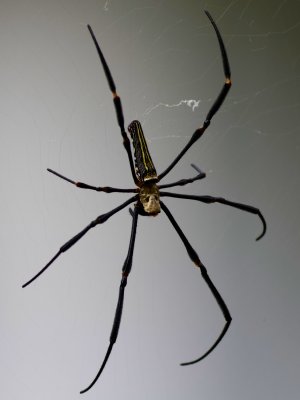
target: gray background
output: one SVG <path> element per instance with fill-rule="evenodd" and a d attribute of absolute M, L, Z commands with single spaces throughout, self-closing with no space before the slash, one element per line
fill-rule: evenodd
<path fill-rule="evenodd" d="M 0 161 L 1 202 L 0 257 L 1 262 L 0 319 L 0 398 L 9 400 L 121 399 L 298 399 L 300 363 L 299 328 L 299 225 L 300 78 L 299 74 L 300 2 L 295 0 L 244 1 L 72 0 L 0 0 Z M 219 195 L 259 207 L 267 219 L 269 232 L 260 242 L 254 242 L 262 227 L 257 217 L 220 205 L 207 205 L 172 199 L 166 201 L 204 263 L 232 312 L 233 322 L 224 340 L 210 357 L 195 366 L 180 367 L 179 362 L 190 360 L 204 352 L 215 339 L 223 326 L 223 318 L 214 299 L 187 255 L 175 232 L 164 215 L 153 218 L 140 218 L 132 273 L 127 288 L 124 313 L 119 338 L 102 377 L 88 394 L 78 395 L 95 376 L 106 351 L 116 302 L 122 264 L 127 251 L 131 219 L 127 209 L 115 216 L 104 225 L 93 230 L 26 290 L 20 287 L 51 258 L 62 244 L 96 217 L 124 201 L 129 195 L 96 193 L 81 190 L 47 173 L 46 168 L 51 167 L 71 178 L 93 184 L 129 187 L 132 182 L 108 87 L 86 24 L 91 24 L 108 60 L 123 101 L 126 123 L 137 118 L 142 122 L 156 168 L 162 172 L 202 122 L 224 81 L 217 39 L 202 9 L 208 9 L 217 21 L 227 47 L 233 74 L 233 86 L 225 103 L 207 132 L 165 180 L 169 181 L 194 175 L 189 162 L 195 163 L 208 173 L 205 180 L 177 190 L 186 193 Z"/>

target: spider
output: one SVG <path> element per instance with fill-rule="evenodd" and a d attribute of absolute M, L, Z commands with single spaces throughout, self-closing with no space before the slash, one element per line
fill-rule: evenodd
<path fill-rule="evenodd" d="M 131 271 L 137 225 L 139 215 L 144 216 L 155 216 L 163 211 L 181 239 L 191 260 L 200 271 L 203 278 L 215 299 L 225 319 L 224 327 L 215 341 L 205 353 L 192 361 L 181 363 L 181 365 L 188 365 L 196 363 L 208 356 L 222 340 L 227 331 L 232 320 L 229 310 L 222 297 L 209 276 L 206 269 L 170 211 L 161 198 L 168 197 L 197 201 L 208 204 L 219 203 L 257 215 L 261 220 L 263 227 L 262 233 L 258 236 L 256 240 L 262 239 L 266 231 L 266 222 L 259 209 L 248 205 L 227 200 L 221 197 L 204 196 L 181 194 L 160 190 L 177 186 L 183 186 L 204 178 L 206 175 L 195 164 L 190 165 L 198 172 L 194 177 L 180 180 L 167 184 L 160 184 L 161 180 L 169 173 L 190 148 L 203 134 L 210 124 L 213 117 L 219 109 L 226 97 L 231 86 L 231 75 L 229 63 L 224 43 L 216 23 L 208 11 L 205 12 L 216 34 L 221 52 L 225 81 L 217 98 L 211 107 L 201 127 L 197 128 L 186 145 L 165 170 L 161 173 L 157 174 L 149 152 L 140 122 L 135 120 L 127 127 L 132 140 L 135 155 L 132 155 L 130 142 L 124 126 L 124 119 L 120 97 L 117 93 L 115 84 L 109 68 L 91 27 L 87 26 L 95 45 L 112 94 L 117 119 L 123 140 L 123 144 L 127 153 L 132 176 L 136 187 L 131 189 L 108 187 L 97 187 L 70 179 L 49 168 L 49 172 L 79 188 L 108 193 L 117 192 L 135 193 L 134 195 L 117 207 L 106 213 L 99 216 L 91 222 L 82 230 L 64 244 L 54 256 L 38 273 L 21 287 L 26 287 L 45 271 L 60 255 L 68 250 L 76 243 L 92 228 L 107 221 L 112 216 L 134 202 L 134 208 L 129 210 L 132 217 L 132 224 L 128 252 L 122 268 L 122 273 L 117 304 L 108 347 L 107 351 L 101 366 L 93 381 L 81 393 L 87 392 L 96 382 L 104 369 L 113 347 L 117 339 L 121 321 L 125 290 L 128 277 Z"/>

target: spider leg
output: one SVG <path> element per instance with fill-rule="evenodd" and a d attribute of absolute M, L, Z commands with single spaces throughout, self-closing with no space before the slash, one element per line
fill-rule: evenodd
<path fill-rule="evenodd" d="M 194 164 L 191 164 L 192 168 L 194 168 L 198 173 L 194 178 L 182 179 L 172 183 L 160 185 L 157 185 L 159 189 L 172 187 L 177 186 L 181 186 L 194 182 L 194 181 L 202 179 L 206 177 L 206 174 L 200 170 L 201 169 Z"/>
<path fill-rule="evenodd" d="M 73 184 L 79 188 L 95 190 L 95 191 L 109 193 L 115 192 L 132 193 L 136 193 L 137 189 L 136 188 L 130 189 L 117 188 L 105 186 L 106 187 L 100 187 L 92 186 L 88 184 L 81 182 L 73 181 L 72 179 L 68 178 L 57 172 L 47 167 L 47 171 L 59 177 L 60 178 L 65 180 Z"/>
<path fill-rule="evenodd" d="M 90 25 L 87 25 L 88 28 L 96 48 L 103 68 L 107 79 L 110 90 L 112 93 L 117 119 L 123 140 L 123 144 L 127 153 L 129 161 L 131 171 L 133 179 L 136 185 L 139 185 L 139 181 L 136 176 L 135 171 L 132 154 L 131 151 L 130 142 L 124 126 L 124 116 L 122 108 L 121 99 L 117 93 L 115 84 L 111 74 L 111 72 L 106 61 L 98 43 L 96 38 Z"/>
<path fill-rule="evenodd" d="M 187 199 L 192 200 L 196 200 L 208 204 L 215 203 L 219 203 L 227 205 L 231 207 L 235 208 L 257 215 L 260 219 L 262 223 L 263 227 L 263 231 L 256 239 L 256 241 L 260 240 L 264 236 L 266 232 L 267 226 L 265 219 L 259 209 L 252 206 L 227 200 L 221 197 L 205 196 L 200 196 L 181 194 L 169 192 L 160 192 L 160 196 L 165 196 L 169 197 Z"/>
<path fill-rule="evenodd" d="M 90 385 L 79 393 L 86 393 L 96 382 L 100 376 L 104 368 L 112 350 L 113 346 L 117 339 L 122 316 L 125 288 L 127 284 L 127 278 L 131 271 L 133 254 L 136 235 L 137 222 L 138 218 L 138 207 L 136 206 L 134 207 L 130 240 L 128 252 L 122 270 L 122 274 L 121 283 L 120 283 L 118 300 L 110 338 L 110 343 L 103 361 L 101 366 L 96 376 Z"/>
<path fill-rule="evenodd" d="M 86 234 L 90 229 L 95 227 L 96 225 L 101 224 L 107 221 L 110 217 L 118 212 L 136 200 L 137 200 L 137 195 L 135 195 L 117 207 L 110 211 L 106 213 L 99 216 L 88 225 L 84 229 L 78 233 L 63 245 L 51 260 L 34 276 L 28 281 L 21 286 L 24 288 L 34 281 L 37 278 L 59 257 L 62 253 L 66 251 L 70 248 Z"/>
<path fill-rule="evenodd" d="M 223 67 L 225 78 L 225 82 L 217 98 L 210 109 L 208 113 L 202 126 L 195 131 L 189 141 L 183 149 L 173 161 L 158 177 L 158 181 L 159 181 L 168 174 L 188 150 L 203 134 L 209 125 L 213 117 L 219 109 L 226 97 L 231 86 L 231 74 L 230 67 L 224 43 L 218 28 L 215 22 L 209 12 L 205 10 L 205 12 L 211 23 L 215 31 L 218 40 L 222 58 L 223 63 Z"/>
<path fill-rule="evenodd" d="M 190 258 L 199 269 L 204 280 L 208 286 L 216 301 L 217 302 L 225 320 L 225 324 L 223 329 L 218 337 L 211 347 L 200 357 L 194 360 L 189 362 L 181 363 L 181 365 L 187 365 L 196 363 L 203 359 L 211 353 L 220 342 L 223 338 L 227 331 L 232 320 L 229 310 L 219 292 L 211 280 L 204 265 L 200 260 L 196 252 L 192 247 L 188 240 L 179 226 L 171 213 L 165 204 L 161 201 L 160 203 L 163 210 L 181 239 L 187 251 Z"/>

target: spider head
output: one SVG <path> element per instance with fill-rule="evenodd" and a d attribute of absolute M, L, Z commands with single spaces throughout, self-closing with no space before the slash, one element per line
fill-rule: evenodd
<path fill-rule="evenodd" d="M 156 184 L 152 182 L 147 182 L 149 183 L 144 183 L 144 184 L 140 189 L 139 195 L 141 204 L 142 204 L 145 213 L 154 216 L 160 213 L 160 209 L 159 192 L 158 188 Z"/>

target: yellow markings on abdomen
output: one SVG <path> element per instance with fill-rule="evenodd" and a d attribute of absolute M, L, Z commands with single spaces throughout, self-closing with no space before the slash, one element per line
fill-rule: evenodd
<path fill-rule="evenodd" d="M 157 173 L 150 155 L 149 151 L 143 131 L 141 125 L 139 121 L 135 120 L 129 125 L 128 129 L 130 133 L 132 139 L 134 150 L 134 154 L 136 171 L 138 178 L 142 181 L 157 180 Z"/>

